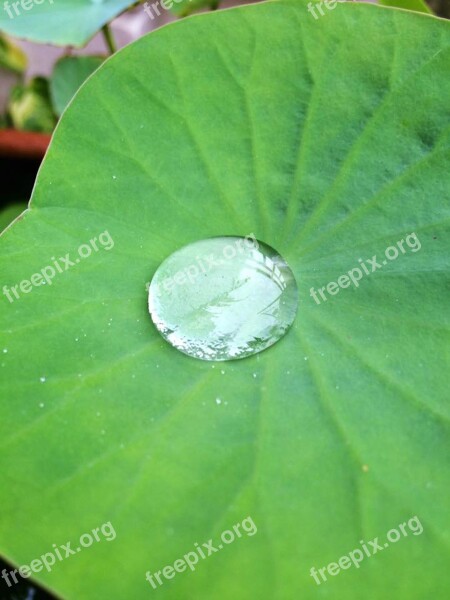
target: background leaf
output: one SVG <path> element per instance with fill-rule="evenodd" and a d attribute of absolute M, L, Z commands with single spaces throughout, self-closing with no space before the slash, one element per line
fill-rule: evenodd
<path fill-rule="evenodd" d="M 388 6 L 411 10 L 431 14 L 432 12 L 429 6 L 425 2 L 424 0 L 379 0 L 379 3 L 383 5 Z"/>
<path fill-rule="evenodd" d="M 0 424 L 0 549 L 14 564 L 26 564 L 58 545 L 111 521 L 118 535 L 114 541 L 98 543 L 35 577 L 65 597 L 86 600 L 136 598 L 235 600 L 307 598 L 419 600 L 448 597 L 448 533 L 447 489 L 449 320 L 442 307 L 448 290 L 450 23 L 418 14 L 353 3 L 342 4 L 317 22 L 307 13 L 307 3 L 273 2 L 185 19 L 139 40 L 108 60 L 81 89 L 61 120 L 38 178 L 30 211 L 1 237 L 2 283 L 11 288 L 68 252 L 74 261 L 79 246 L 97 238 L 98 251 L 11 303 L 3 296 L 2 417 Z M 295 271 L 301 301 L 295 325 L 281 341 L 257 356 L 217 366 L 184 356 L 161 339 L 148 316 L 145 286 L 163 259 L 187 243 L 212 236 L 252 234 L 277 249 Z M 244 537 L 153 591 L 145 578 L 205 542 L 250 515 L 259 529 L 256 536 Z M 318 587 L 309 575 L 357 547 L 418 515 L 424 533 L 409 536 Z M 420 238 L 421 250 L 407 253 L 318 305 L 310 296 L 311 286 L 317 290 L 413 232 Z M 98 245 L 101 231 L 112 235 L 114 248 Z"/>
<path fill-rule="evenodd" d="M 46 78 L 40 77 L 35 77 L 27 85 L 15 85 L 11 91 L 11 96 L 8 103 L 8 113 L 15 128 L 19 130 L 47 133 L 52 133 L 56 123 L 56 119 L 50 99 L 49 82 Z"/>
<path fill-rule="evenodd" d="M 8 206 L 0 211 L 0 233 L 15 220 L 27 207 L 27 203 L 19 203 Z"/>
<path fill-rule="evenodd" d="M 104 62 L 104 57 L 94 56 L 65 56 L 56 63 L 50 82 L 50 91 L 55 111 L 59 117 L 84 81 Z"/>
<path fill-rule="evenodd" d="M 218 8 L 220 4 L 220 0 L 179 0 L 178 2 L 174 2 L 171 11 L 179 17 L 183 17 L 202 9 L 207 8 L 214 9 Z"/>
<path fill-rule="evenodd" d="M 19 74 L 23 73 L 27 66 L 27 57 L 20 47 L 13 43 L 5 36 L 0 34 L 0 67 L 7 69 Z"/>
<path fill-rule="evenodd" d="M 21 5 L 16 2 L 18 14 L 12 6 L 14 2 L 9 2 L 11 17 L 6 10 L 0 10 L 0 29 L 13 36 L 39 42 L 61 45 L 84 46 L 100 28 L 134 3 L 129 0 L 74 0 L 55 1 L 45 0 L 40 4 L 32 2 L 30 10 L 23 9 Z"/>

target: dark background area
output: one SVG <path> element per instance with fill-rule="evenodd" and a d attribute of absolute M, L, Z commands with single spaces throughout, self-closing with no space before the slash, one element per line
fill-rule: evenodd
<path fill-rule="evenodd" d="M 426 0 L 428 4 L 437 15 L 446 18 L 450 18 L 450 0 Z"/>
<path fill-rule="evenodd" d="M 0 578 L 0 600 L 56 600 L 56 598 L 32 583 L 30 579 L 23 579 L 17 574 L 18 583 L 16 585 L 10 575 L 9 579 L 12 585 L 9 588 L 4 578 Z M 5 568 L 9 573 L 16 568 L 0 559 L 0 575 Z"/>
<path fill-rule="evenodd" d="M 1 183 L 0 206 L 0 210 L 12 204 L 20 202 L 26 202 L 30 199 L 32 190 L 38 169 L 40 164 L 39 160 L 13 158 L 9 158 L 0 156 L 0 179 Z"/>

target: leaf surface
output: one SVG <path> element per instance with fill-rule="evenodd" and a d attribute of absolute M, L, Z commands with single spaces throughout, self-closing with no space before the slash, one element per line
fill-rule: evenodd
<path fill-rule="evenodd" d="M 188 18 L 144 37 L 105 62 L 77 94 L 58 126 L 35 188 L 30 211 L 1 236 L 2 285 L 14 286 L 69 253 L 74 266 L 10 303 L 2 296 L 3 361 L 0 473 L 0 550 L 15 564 L 25 564 L 71 539 L 73 548 L 82 534 L 111 520 L 118 538 L 100 542 L 35 577 L 67 599 L 146 598 L 229 600 L 315 598 L 420 600 L 448 596 L 448 473 L 445 460 L 449 428 L 447 377 L 450 324 L 442 305 L 448 291 L 450 23 L 431 17 L 367 5 L 342 4 L 317 22 L 307 13 L 307 3 L 273 2 Z M 158 335 L 147 312 L 146 284 L 165 257 L 190 242 L 214 236 L 252 234 L 282 253 L 296 276 L 301 304 L 293 327 L 281 341 L 257 356 L 216 366 L 188 357 L 170 346 Z M 160 571 L 211 538 L 217 546 L 221 533 L 250 515 L 259 530 L 255 536 L 244 536 L 154 590 L 145 579 L 145 571 Z M 385 543 L 387 531 L 417 515 L 424 533 L 408 536 L 318 586 L 309 574 L 378 536 Z M 375 255 L 382 266 L 333 296 L 325 287 Z M 385 250 L 403 240 L 404 253 L 383 265 Z M 77 249 L 96 238 L 98 250 L 81 259 Z M 323 288 L 328 297 L 318 305 L 309 293 Z"/>

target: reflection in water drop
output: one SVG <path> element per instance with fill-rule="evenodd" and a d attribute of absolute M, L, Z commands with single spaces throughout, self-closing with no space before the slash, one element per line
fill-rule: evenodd
<path fill-rule="evenodd" d="M 298 303 L 297 287 L 292 271 L 284 260 L 274 249 L 251 237 L 217 237 L 196 242 L 182 248 L 171 255 L 160 265 L 153 278 L 149 290 L 149 310 L 154 323 L 164 338 L 175 347 L 188 355 L 205 360 L 226 360 L 242 358 L 259 352 L 272 345 L 282 337 L 294 321 Z"/>

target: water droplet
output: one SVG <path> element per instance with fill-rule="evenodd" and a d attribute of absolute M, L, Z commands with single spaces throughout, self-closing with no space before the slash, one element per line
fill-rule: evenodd
<path fill-rule="evenodd" d="M 216 404 L 220 405 L 222 402 L 223 401 L 219 398 L 216 398 Z"/>
<path fill-rule="evenodd" d="M 40 408 L 43 408 L 45 406 L 44 403 L 41 402 L 39 405 Z"/>
<path fill-rule="evenodd" d="M 271 247 L 250 237 L 217 237 L 196 242 L 182 248 L 171 255 L 160 265 L 153 278 L 149 290 L 149 311 L 158 330 L 169 343 L 184 353 L 203 360 L 228 360 L 242 358 L 262 351 L 282 338 L 294 321 L 298 304 L 297 285 L 292 272 L 284 259 Z"/>
<path fill-rule="evenodd" d="M 40 378 L 40 382 L 44 383 L 46 381 L 46 377 L 42 376 Z"/>
<path fill-rule="evenodd" d="M 8 351 L 7 347 L 6 349 L 5 347 L 3 350 L 3 353 L 7 353 Z"/>

